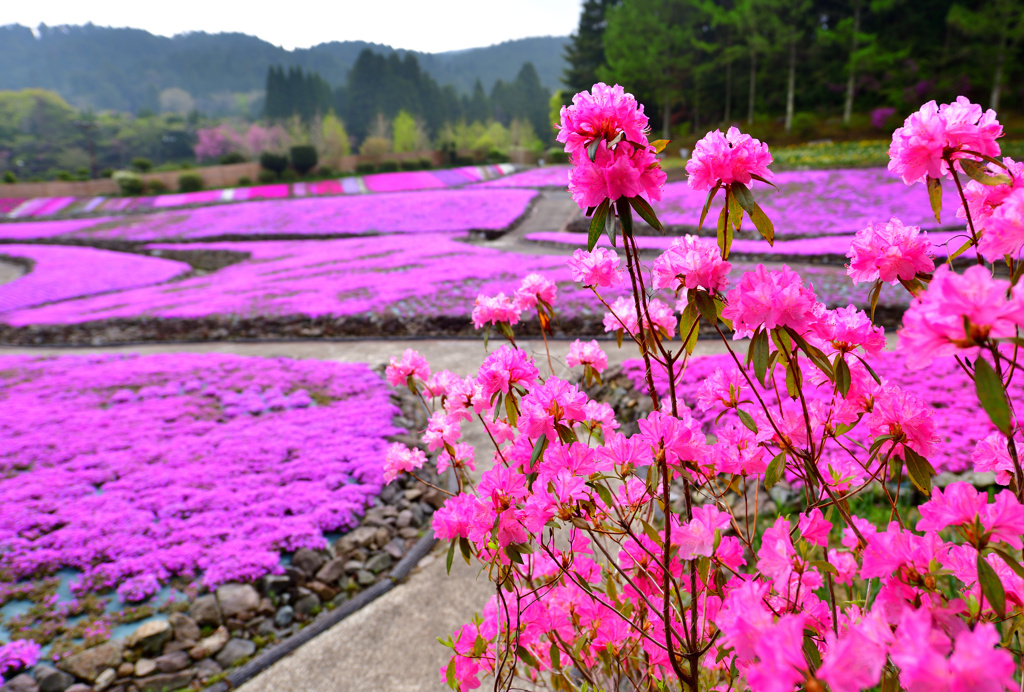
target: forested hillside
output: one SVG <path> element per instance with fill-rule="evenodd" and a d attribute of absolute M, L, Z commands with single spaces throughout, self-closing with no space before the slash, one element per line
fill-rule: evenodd
<path fill-rule="evenodd" d="M 165 107 L 189 98 L 204 114 L 246 114 L 258 112 L 269 66 L 279 64 L 315 72 L 333 87 L 344 83 L 359 54 L 367 48 L 385 56 L 396 52 L 392 47 L 357 41 L 324 43 L 311 48 L 288 51 L 249 35 L 195 33 L 166 38 L 135 29 L 91 26 L 40 27 L 36 36 L 27 27 L 12 25 L 0 27 L 0 89 L 45 88 L 61 94 L 71 105 L 136 112 L 161 110 L 161 96 Z M 567 37 L 544 37 L 518 40 L 484 48 L 437 54 L 397 51 L 401 55 L 414 54 L 423 70 L 442 85 L 452 84 L 458 93 L 470 93 L 478 79 L 489 92 L 497 80 L 513 81 L 524 62 L 533 62 L 542 85 L 555 91 L 565 65 L 562 54 Z"/>

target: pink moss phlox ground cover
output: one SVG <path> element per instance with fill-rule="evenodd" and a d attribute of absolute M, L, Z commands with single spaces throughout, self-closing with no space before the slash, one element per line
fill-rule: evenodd
<path fill-rule="evenodd" d="M 9 213 L 25 202 L 25 198 L 0 198 L 0 214 L 5 214 Z"/>
<path fill-rule="evenodd" d="M 23 240 L 48 238 L 75 233 L 79 231 L 112 221 L 112 217 L 98 218 L 38 221 L 13 222 L 0 224 L 0 239 L 9 240 Z"/>
<path fill-rule="evenodd" d="M 119 587 L 136 600 L 148 596 L 173 575 L 190 577 L 201 571 L 207 587 L 234 580 L 252 580 L 279 569 L 280 551 L 327 546 L 323 533 L 350 528 L 382 486 L 385 436 L 398 432 L 390 423 L 396 412 L 383 381 L 363 364 L 181 353 L 144 356 L 64 356 L 47 360 L 18 356 L 0 357 L 0 572 L 23 578 L 70 567 L 83 572 L 72 587 L 77 594 Z"/>
<path fill-rule="evenodd" d="M 535 271 L 567 284 L 560 302 L 569 313 L 586 308 L 596 313 L 600 307 L 587 291 L 571 288 L 564 257 L 520 255 L 461 243 L 444 234 L 423 234 L 413 243 L 403 235 L 319 241 L 234 242 L 151 246 L 155 249 L 220 250 L 251 253 L 251 259 L 204 276 L 190 278 L 164 286 L 154 286 L 3 315 L 3 320 L 12 325 L 74 323 L 101 319 L 150 317 L 193 318 L 217 315 L 248 317 L 283 315 L 318 317 L 372 314 L 407 317 L 443 315 L 468 315 L 477 294 L 514 290 L 525 275 Z"/>
<path fill-rule="evenodd" d="M 525 187 L 530 188 L 549 187 L 567 189 L 571 166 L 565 165 L 555 165 L 535 168 L 510 175 L 506 177 L 485 182 L 474 186 L 487 188 L 492 187 Z"/>
<path fill-rule="evenodd" d="M 0 284 L 0 313 L 33 305 L 93 294 L 120 290 L 164 282 L 191 270 L 190 265 L 177 261 L 90 248 L 40 245 L 0 245 L 0 255 L 33 260 L 33 267 L 28 273 L 6 284 Z"/>
<path fill-rule="evenodd" d="M 911 371 L 905 366 L 906 355 L 898 352 L 886 352 L 870 362 L 880 378 L 920 398 L 932 406 L 936 430 L 943 432 L 944 444 L 937 445 L 935 454 L 929 460 L 938 472 L 948 471 L 958 473 L 973 469 L 971 456 L 976 444 L 995 430 L 984 410 L 978 405 L 973 382 L 967 378 L 953 359 L 949 358 L 935 361 L 927 373 Z M 703 412 L 697 406 L 697 394 L 700 387 L 718 368 L 727 373 L 735 371 L 735 366 L 729 354 L 693 358 L 682 377 L 677 379 L 677 389 L 684 403 L 692 408 L 694 417 L 701 421 L 706 431 L 712 430 L 714 421 L 723 409 L 715 407 Z M 643 362 L 637 358 L 624 362 L 624 370 L 640 391 L 646 387 Z M 1024 403 L 1024 383 L 1016 381 L 1010 395 L 1019 405 Z M 659 391 L 667 393 L 667 379 L 663 368 L 654 374 Z M 760 391 L 768 406 L 776 406 L 778 401 L 774 391 Z M 740 422 L 731 409 L 722 419 L 723 423 Z"/>
<path fill-rule="evenodd" d="M 761 239 L 735 237 L 731 249 L 732 254 L 755 256 L 760 255 L 783 256 L 796 258 L 829 256 L 846 258 L 854 235 L 832 235 L 810 238 L 800 238 L 776 241 L 771 247 Z M 931 231 L 926 234 L 932 244 L 932 251 L 936 257 L 943 258 L 955 252 L 969 237 L 965 231 Z M 537 232 L 524 236 L 529 241 L 586 248 L 587 243 L 586 234 L 569 232 Z M 638 236 L 634 239 L 639 249 L 663 252 L 677 238 L 670 236 Z M 605 236 L 601 236 L 596 244 L 601 247 L 611 247 Z M 968 259 L 975 257 L 973 247 L 960 255 Z"/>
<path fill-rule="evenodd" d="M 375 232 L 421 233 L 478 229 L 497 230 L 507 227 L 523 213 L 536 193 L 529 190 L 438 190 L 426 192 L 412 192 L 344 197 L 279 200 L 207 207 L 189 210 L 166 211 L 126 218 L 118 225 L 107 224 L 95 229 L 96 219 L 62 231 L 48 223 L 42 230 L 46 237 L 65 234 L 78 240 L 117 240 L 151 242 L 200 239 L 228 236 L 292 235 L 313 237 L 326 234 L 355 234 Z M 16 238 L 31 237 L 29 228 L 18 228 Z M 2 224 L 0 230 L 2 235 L 11 224 Z"/>
<path fill-rule="evenodd" d="M 916 225 L 926 229 L 938 227 L 927 194 L 913 194 L 899 178 L 884 168 L 780 172 L 773 180 L 779 191 L 760 183 L 754 184 L 756 198 L 775 226 L 776 236 L 805 235 L 852 234 L 873 222 L 886 221 L 895 216 L 908 225 Z M 671 225 L 680 224 L 696 226 L 708 193 L 692 190 L 685 181 L 666 184 L 661 202 L 654 205 L 662 222 Z M 954 216 L 960 200 L 951 184 L 943 189 L 943 225 L 961 225 Z M 704 225 L 714 228 L 724 198 L 719 194 Z"/>

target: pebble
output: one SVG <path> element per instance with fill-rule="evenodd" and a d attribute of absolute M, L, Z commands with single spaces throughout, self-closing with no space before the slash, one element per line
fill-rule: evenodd
<path fill-rule="evenodd" d="M 356 575 L 356 583 L 360 586 L 366 587 L 375 583 L 376 579 L 373 573 L 366 570 L 360 570 Z"/>
<path fill-rule="evenodd" d="M 237 638 L 230 640 L 218 654 L 215 658 L 216 663 L 223 668 L 227 668 L 241 660 L 255 653 L 256 645 L 251 641 Z"/>
<path fill-rule="evenodd" d="M 294 618 L 294 610 L 290 605 L 285 605 L 278 610 L 274 618 L 274 622 L 275 626 L 282 629 L 288 627 L 292 622 Z"/>

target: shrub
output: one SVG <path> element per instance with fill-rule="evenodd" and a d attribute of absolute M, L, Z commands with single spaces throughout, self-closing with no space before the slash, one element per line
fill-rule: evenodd
<path fill-rule="evenodd" d="M 376 160 L 380 159 L 391 151 L 391 142 L 388 138 L 371 136 L 365 139 L 360 148 L 359 153 L 364 156 L 370 157 Z"/>
<path fill-rule="evenodd" d="M 287 182 L 289 183 L 297 181 L 299 177 L 294 169 L 288 168 L 281 174 L 280 178 L 283 182 Z"/>
<path fill-rule="evenodd" d="M 371 174 L 376 170 L 376 166 L 371 162 L 361 162 L 356 165 L 355 172 L 360 175 Z"/>
<path fill-rule="evenodd" d="M 243 163 L 247 160 L 242 153 L 235 151 L 231 151 L 219 157 L 219 163 L 223 165 L 228 165 L 232 164 Z"/>
<path fill-rule="evenodd" d="M 288 162 L 287 156 L 266 151 L 260 154 L 259 162 L 262 169 L 272 172 L 276 175 L 279 175 L 287 168 Z"/>
<path fill-rule="evenodd" d="M 251 179 L 247 176 L 243 176 L 238 179 L 237 184 L 239 186 L 250 186 L 253 184 Z"/>
<path fill-rule="evenodd" d="M 291 147 L 290 152 L 291 163 L 296 172 L 301 176 L 305 175 L 315 168 L 318 162 L 318 156 L 316 148 L 311 145 L 298 145 Z"/>
<path fill-rule="evenodd" d="M 397 161 L 393 160 L 386 160 L 381 162 L 377 169 L 378 172 L 395 172 L 399 170 L 399 165 Z"/>
<path fill-rule="evenodd" d="M 113 172 L 112 176 L 113 180 L 118 186 L 123 195 L 139 195 L 143 193 L 144 189 L 144 185 L 140 176 L 135 171 L 122 170 Z"/>
<path fill-rule="evenodd" d="M 504 163 L 509 161 L 509 157 L 507 153 L 497 148 L 492 148 L 487 151 L 486 161 L 489 163 Z"/>
<path fill-rule="evenodd" d="M 198 173 L 191 172 L 187 173 L 182 173 L 178 178 L 178 188 L 179 192 L 195 192 L 203 189 L 204 184 L 201 175 Z"/>
<path fill-rule="evenodd" d="M 17 177 L 13 171 L 8 170 L 4 172 L 3 177 L 3 182 L 5 183 L 12 184 L 18 182 Z"/>
<path fill-rule="evenodd" d="M 406 171 L 416 171 L 421 169 L 420 162 L 421 161 L 413 159 L 414 160 L 405 159 L 407 160 L 402 160 L 399 164 L 401 170 Z"/>
<path fill-rule="evenodd" d="M 106 179 L 112 178 L 115 171 L 112 168 L 108 167 L 100 170 L 100 177 Z"/>
<path fill-rule="evenodd" d="M 75 172 L 75 176 L 77 180 L 88 180 L 90 177 L 90 170 L 86 167 L 82 166 L 77 168 Z"/>
<path fill-rule="evenodd" d="M 434 161 L 430 158 L 421 158 L 419 161 L 420 168 L 423 170 L 428 170 L 434 168 Z"/>
<path fill-rule="evenodd" d="M 143 174 L 149 171 L 153 168 L 153 163 L 148 158 L 142 157 L 136 157 L 132 159 L 131 164 L 132 169 Z"/>
<path fill-rule="evenodd" d="M 70 171 L 62 170 L 58 170 L 55 175 L 54 178 L 59 181 L 71 181 L 75 178 Z"/>
<path fill-rule="evenodd" d="M 561 147 L 552 147 L 547 150 L 544 158 L 547 163 L 556 164 L 564 164 L 569 162 L 569 156 Z"/>
<path fill-rule="evenodd" d="M 145 183 L 145 189 L 151 194 L 162 194 L 169 191 L 169 187 L 160 179 L 153 179 Z"/>
<path fill-rule="evenodd" d="M 332 178 L 337 176 L 336 171 L 330 166 L 325 165 L 321 165 L 317 170 L 317 176 L 324 178 Z"/>
<path fill-rule="evenodd" d="M 264 168 L 261 168 L 258 173 L 257 177 L 257 181 L 262 184 L 267 184 L 276 182 L 279 176 L 275 171 Z"/>

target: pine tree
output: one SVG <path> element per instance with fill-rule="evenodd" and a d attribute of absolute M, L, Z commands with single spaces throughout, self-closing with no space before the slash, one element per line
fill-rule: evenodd
<path fill-rule="evenodd" d="M 598 81 L 598 69 L 605 65 L 605 54 L 603 39 L 606 23 L 606 13 L 612 7 L 618 4 L 618 0 L 585 0 L 581 14 L 578 28 L 571 36 L 564 54 L 568 66 L 563 74 L 562 81 L 568 89 L 568 95 L 591 89 L 594 83 Z"/>

